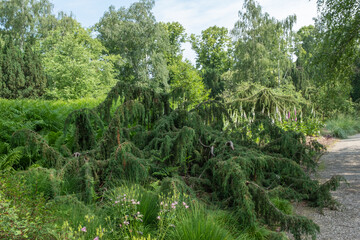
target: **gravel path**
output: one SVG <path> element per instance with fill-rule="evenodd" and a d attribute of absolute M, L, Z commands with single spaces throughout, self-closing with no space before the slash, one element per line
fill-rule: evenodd
<path fill-rule="evenodd" d="M 323 214 L 321 214 L 314 209 L 299 205 L 295 207 L 298 214 L 304 215 L 314 220 L 320 227 L 321 232 L 316 239 L 327 240 L 360 240 L 360 134 L 347 138 L 336 143 L 329 149 L 327 153 L 322 156 L 320 160 L 320 165 L 324 165 L 324 169 L 319 172 L 316 177 L 322 182 L 323 182 L 329 179 L 334 175 L 340 175 L 346 178 L 346 179 L 350 185 L 348 186 L 344 184 L 336 191 L 332 193 L 335 199 L 342 204 L 339 211 L 324 209 Z"/>

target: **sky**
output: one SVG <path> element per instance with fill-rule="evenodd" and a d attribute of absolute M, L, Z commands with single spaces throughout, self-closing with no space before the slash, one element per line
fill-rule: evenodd
<path fill-rule="evenodd" d="M 188 34 L 194 33 L 200 35 L 202 30 L 215 25 L 221 27 L 225 27 L 231 30 L 238 19 L 238 11 L 242 9 L 244 0 L 155 0 L 155 6 L 152 10 L 157 21 L 168 22 L 176 21 L 183 25 Z M 121 7 L 128 7 L 137 0 L 50 0 L 54 5 L 54 12 L 63 11 L 67 13 L 72 12 L 76 19 L 81 23 L 83 27 L 90 27 L 97 23 L 111 4 L 117 9 Z M 279 20 L 285 19 L 287 16 L 296 14 L 297 18 L 297 22 L 294 28 L 296 31 L 303 26 L 313 24 L 313 18 L 317 16 L 316 7 L 316 0 L 256 0 L 262 7 L 263 12 L 267 12 L 273 17 Z M 185 44 L 183 47 L 185 50 L 183 55 L 194 63 L 195 54 L 191 49 L 189 44 Z"/>

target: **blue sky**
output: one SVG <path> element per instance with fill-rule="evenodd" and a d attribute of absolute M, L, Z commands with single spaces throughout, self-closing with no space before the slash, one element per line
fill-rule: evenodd
<path fill-rule="evenodd" d="M 169 22 L 176 21 L 181 23 L 185 28 L 187 33 L 191 33 L 200 34 L 202 30 L 215 25 L 232 29 L 234 24 L 238 18 L 238 11 L 242 9 L 243 0 L 156 0 L 153 12 L 157 21 Z M 98 22 L 110 5 L 114 5 L 116 9 L 123 6 L 128 7 L 137 0 L 50 0 L 54 5 L 54 12 L 63 11 L 67 13 L 72 12 L 80 23 L 85 27 L 89 27 Z M 312 18 L 316 17 L 316 0 L 256 0 L 262 6 L 263 11 L 267 12 L 272 16 L 280 20 L 286 18 L 288 15 L 297 14 L 297 23 L 294 29 L 298 29 L 302 26 L 313 24 Z M 189 45 L 184 45 L 185 51 L 183 55 L 193 61 L 194 54 L 190 49 Z"/>

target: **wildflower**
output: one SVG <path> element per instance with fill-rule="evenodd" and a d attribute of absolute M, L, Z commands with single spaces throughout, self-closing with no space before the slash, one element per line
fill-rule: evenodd
<path fill-rule="evenodd" d="M 119 224 L 120 229 L 122 226 L 122 224 Z"/>
<path fill-rule="evenodd" d="M 128 221 L 124 221 L 123 224 L 125 225 L 129 225 L 129 222 Z"/>
<path fill-rule="evenodd" d="M 160 202 L 160 205 L 163 205 L 163 202 Z"/>
<path fill-rule="evenodd" d="M 188 206 L 187 204 L 185 207 L 186 209 L 190 207 Z"/>
<path fill-rule="evenodd" d="M 157 219 L 160 220 L 162 218 L 159 216 L 157 216 Z"/>
<path fill-rule="evenodd" d="M 86 227 L 84 227 L 80 229 L 82 230 L 80 231 L 86 232 L 87 232 L 87 231 Z"/>
<path fill-rule="evenodd" d="M 137 215 L 140 215 L 140 212 L 137 212 Z"/>
<path fill-rule="evenodd" d="M 170 206 L 174 209 L 176 209 L 176 206 L 174 205 Z"/>
<path fill-rule="evenodd" d="M 185 202 L 181 203 L 185 206 L 187 205 Z"/>
<path fill-rule="evenodd" d="M 99 240 L 99 237 L 98 236 L 93 239 L 94 240 Z"/>
<path fill-rule="evenodd" d="M 138 200 L 137 205 L 140 205 L 140 201 L 139 202 Z"/>
<path fill-rule="evenodd" d="M 115 204 L 119 203 L 119 201 L 115 201 Z"/>

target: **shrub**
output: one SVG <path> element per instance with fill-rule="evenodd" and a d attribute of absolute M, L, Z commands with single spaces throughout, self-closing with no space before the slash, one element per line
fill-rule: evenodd
<path fill-rule="evenodd" d="M 42 194 L 34 195 L 31 189 L 29 189 L 23 177 L 16 177 L 8 175 L 0 177 L 0 239 L 41 239 L 48 240 L 55 239 L 55 230 L 52 224 L 53 220 L 52 216 L 48 212 L 45 199 Z"/>

